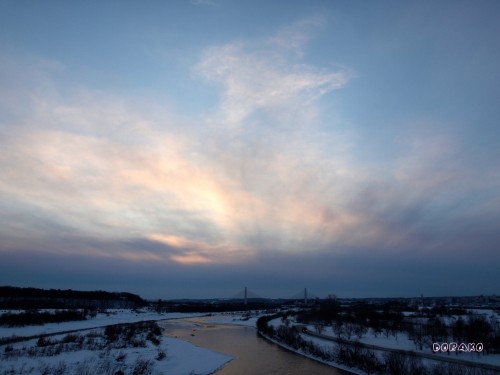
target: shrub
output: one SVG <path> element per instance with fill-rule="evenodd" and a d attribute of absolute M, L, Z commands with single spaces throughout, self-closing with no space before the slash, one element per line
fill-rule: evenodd
<path fill-rule="evenodd" d="M 134 338 L 131 343 L 133 347 L 146 347 L 146 341 L 142 339 L 136 338 Z"/>
<path fill-rule="evenodd" d="M 132 375 L 146 375 L 151 374 L 153 366 L 154 365 L 152 361 L 141 358 L 138 358 L 136 362 L 135 363 L 132 373 Z"/>
<path fill-rule="evenodd" d="M 61 361 L 54 369 L 53 372 L 54 375 L 62 375 L 66 374 L 67 371 L 67 367 L 66 363 Z"/>
<path fill-rule="evenodd" d="M 52 344 L 52 341 L 43 336 L 41 336 L 37 341 L 37 346 L 40 347 L 45 347 Z"/>
<path fill-rule="evenodd" d="M 110 325 L 112 326 L 107 326 L 105 329 L 105 335 L 108 342 L 113 342 L 117 340 L 118 338 L 120 333 L 120 329 L 116 326 Z"/>
<path fill-rule="evenodd" d="M 121 362 L 125 360 L 127 356 L 127 354 L 121 351 L 120 351 L 115 359 L 116 359 L 117 362 Z"/>
<path fill-rule="evenodd" d="M 164 351 L 160 350 L 158 350 L 158 353 L 155 359 L 158 361 L 160 361 L 164 359 L 165 357 L 166 359 L 166 353 Z"/>
<path fill-rule="evenodd" d="M 150 331 L 147 336 L 147 339 L 153 343 L 154 345 L 158 346 L 160 343 L 159 337 L 158 339 L 153 332 Z"/>
<path fill-rule="evenodd" d="M 62 343 L 70 343 L 75 342 L 77 341 L 79 336 L 74 334 L 68 334 L 62 339 Z"/>

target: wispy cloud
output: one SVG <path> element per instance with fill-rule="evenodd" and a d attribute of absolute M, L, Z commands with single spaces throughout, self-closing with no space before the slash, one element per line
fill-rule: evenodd
<path fill-rule="evenodd" d="M 304 58 L 304 49 L 311 38 L 311 34 L 320 29 L 326 24 L 326 18 L 324 15 L 316 14 L 317 15 L 310 16 L 300 20 L 282 29 L 272 36 L 267 39 L 267 44 L 271 51 L 275 51 L 277 50 L 281 53 L 285 52 L 290 53 L 295 57 Z"/>
<path fill-rule="evenodd" d="M 237 43 L 208 48 L 205 52 L 201 62 L 198 66 L 198 70 L 201 75 L 222 87 L 222 112 L 225 122 L 235 125 L 240 124 L 249 116 L 259 110 L 278 110 L 282 111 L 290 105 L 304 107 L 315 99 L 333 90 L 343 87 L 349 80 L 352 74 L 349 70 L 329 71 L 305 65 L 295 58 L 289 58 L 288 50 L 276 50 L 275 45 L 279 39 L 283 45 L 289 42 L 293 48 L 298 47 L 306 39 L 302 31 L 295 31 L 288 41 L 281 35 L 270 44 L 263 44 L 264 48 L 251 49 L 241 43 Z"/>
<path fill-rule="evenodd" d="M 210 6 L 219 7 L 222 5 L 218 2 L 213 0 L 190 0 L 190 3 L 197 6 L 199 5 L 206 6 Z"/>
<path fill-rule="evenodd" d="M 471 193 L 483 187 L 455 188 L 473 169 L 454 158 L 460 145 L 449 136 L 405 137 L 402 150 L 392 162 L 384 165 L 364 164 L 353 157 L 353 144 L 362 142 L 355 135 L 331 128 L 326 131 L 318 100 L 334 90 L 342 89 L 353 76 L 347 68 L 334 71 L 305 64 L 301 51 L 308 39 L 307 28 L 322 19 L 306 20 L 262 41 L 230 43 L 205 49 L 196 70 L 199 78 L 213 82 L 220 94 L 220 104 L 203 120 L 178 116 L 162 104 L 76 86 L 53 66 L 34 64 L 30 69 L 3 61 L 4 73 L 12 84 L 0 88 L 0 105 L 5 111 L 0 125 L 0 236 L 13 245 L 25 243 L 32 251 L 37 246 L 37 240 L 20 241 L 21 238 L 41 239 L 38 242 L 48 249 L 51 237 L 78 238 L 89 244 L 78 251 L 96 256 L 115 256 L 131 260 L 150 259 L 187 265 L 241 262 L 258 256 L 259 252 L 346 252 L 373 247 L 398 252 L 402 249 L 426 248 L 441 240 L 439 231 L 434 229 L 437 221 L 459 216 L 465 212 L 463 208 L 451 209 Z M 113 246 L 108 249 L 96 244 L 141 240 L 149 245 L 137 247 L 137 253 L 130 246 Z M 54 247 L 61 252 L 71 252 L 60 245 Z M 24 85 L 13 84 L 18 76 Z M 470 208 L 485 201 L 473 201 Z M 498 187 L 498 174 L 492 186 Z M 451 191 L 457 193 L 451 197 L 444 196 Z"/>

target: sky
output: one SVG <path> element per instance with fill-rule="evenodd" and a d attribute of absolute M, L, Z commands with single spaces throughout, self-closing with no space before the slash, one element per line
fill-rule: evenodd
<path fill-rule="evenodd" d="M 0 285 L 89 290 L 129 291 L 147 298 L 230 298 L 245 288 L 262 297 L 292 297 L 305 288 L 321 298 L 331 293 L 341 297 L 395 297 L 500 294 L 500 3 L 496 1 L 235 1 L 223 0 L 123 1 L 26 1 L 0 0 Z"/>

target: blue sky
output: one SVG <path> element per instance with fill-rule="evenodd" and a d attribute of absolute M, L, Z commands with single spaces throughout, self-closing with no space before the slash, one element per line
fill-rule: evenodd
<path fill-rule="evenodd" d="M 56 2 L 0 1 L 0 284 L 57 288 L 127 290 L 150 298 L 229 297 L 246 286 L 262 296 L 287 297 L 306 287 L 321 297 L 330 293 L 346 297 L 498 294 L 500 261 L 500 148 L 499 119 L 500 76 L 499 3 L 492 1 L 390 2 L 281 1 L 261 2 L 194 0 L 163 2 Z"/>

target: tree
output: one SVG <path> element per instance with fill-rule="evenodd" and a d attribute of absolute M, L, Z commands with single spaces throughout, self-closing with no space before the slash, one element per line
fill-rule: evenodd
<path fill-rule="evenodd" d="M 322 334 L 323 330 L 324 327 L 322 323 L 316 323 L 314 326 L 317 334 Z"/>
<path fill-rule="evenodd" d="M 361 324 L 357 324 L 355 326 L 354 333 L 357 337 L 359 341 L 368 331 L 367 327 Z"/>

